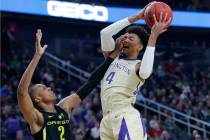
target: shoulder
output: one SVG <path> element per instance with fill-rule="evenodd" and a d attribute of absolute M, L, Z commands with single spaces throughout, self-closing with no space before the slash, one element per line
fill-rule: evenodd
<path fill-rule="evenodd" d="M 61 112 L 63 112 L 68 113 L 66 109 L 67 108 L 62 107 L 58 105 L 55 105 L 55 108 Z"/>

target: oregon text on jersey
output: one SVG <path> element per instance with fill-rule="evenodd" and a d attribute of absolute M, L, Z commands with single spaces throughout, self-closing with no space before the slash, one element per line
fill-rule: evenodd
<path fill-rule="evenodd" d="M 58 125 L 65 124 L 69 124 L 69 120 L 63 120 L 59 121 L 49 121 L 48 120 L 47 125 Z"/>

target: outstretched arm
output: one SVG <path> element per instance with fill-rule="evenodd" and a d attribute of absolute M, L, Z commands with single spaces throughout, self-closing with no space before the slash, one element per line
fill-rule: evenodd
<path fill-rule="evenodd" d="M 141 79 L 146 79 L 151 75 L 153 68 L 154 58 L 156 42 L 160 34 L 161 34 L 167 30 L 166 28 L 169 23 L 170 23 L 171 19 L 167 20 L 167 13 L 164 18 L 163 16 L 162 18 L 162 12 L 160 15 L 160 19 L 158 22 L 157 20 L 154 14 L 153 16 L 155 23 L 152 28 L 151 30 L 151 34 L 149 38 L 148 44 L 142 59 L 141 65 L 139 69 L 139 75 Z"/>
<path fill-rule="evenodd" d="M 144 19 L 144 12 L 146 8 L 148 5 L 144 7 L 140 12 L 135 15 L 132 16 L 128 18 L 126 18 L 116 22 L 101 30 L 100 34 L 101 42 L 101 46 L 104 57 L 107 57 L 113 50 L 114 52 L 115 46 L 115 42 L 113 38 L 113 36 L 132 23 L 142 19 Z"/>
<path fill-rule="evenodd" d="M 34 107 L 31 99 L 28 92 L 29 85 L 30 85 L 33 74 L 38 63 L 42 55 L 47 47 L 47 45 L 44 45 L 44 47 L 41 47 L 40 40 L 41 42 L 42 35 L 41 30 L 37 30 L 36 37 L 36 42 L 35 44 L 36 48 L 36 52 L 33 57 L 33 58 L 25 71 L 22 77 L 18 86 L 17 93 L 18 102 L 20 110 L 23 113 L 24 117 L 29 124 L 35 123 L 39 118 L 38 119 L 39 115 L 38 112 Z"/>
<path fill-rule="evenodd" d="M 92 73 L 87 82 L 86 82 L 73 94 L 61 100 L 58 104 L 61 107 L 67 112 L 68 112 L 69 116 L 70 116 L 71 109 L 78 105 L 81 101 L 82 100 L 87 96 L 88 96 L 91 91 L 95 88 L 104 76 L 106 72 L 110 65 L 119 53 L 120 52 L 121 52 L 123 46 L 120 40 L 124 39 L 121 37 L 117 39 L 117 43 L 115 51 L 112 52 L 104 61 L 96 70 Z"/>
<path fill-rule="evenodd" d="M 96 87 L 103 77 L 106 71 L 111 63 L 114 59 L 107 57 L 101 65 L 92 73 L 87 82 L 86 82 L 75 92 L 69 96 L 66 97 L 59 102 L 58 105 L 62 108 L 68 113 L 69 117 L 70 117 L 71 110 L 75 107 L 78 106 L 81 101 L 82 100 Z"/>

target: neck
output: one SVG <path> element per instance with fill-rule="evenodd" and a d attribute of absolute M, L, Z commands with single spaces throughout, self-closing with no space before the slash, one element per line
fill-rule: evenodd
<path fill-rule="evenodd" d="M 134 54 L 129 55 L 128 53 L 127 55 L 121 54 L 122 58 L 129 59 L 137 59 L 138 55 L 137 55 L 133 53 Z"/>
<path fill-rule="evenodd" d="M 43 111 L 50 112 L 56 112 L 56 110 L 54 104 L 55 103 L 51 103 L 47 104 L 42 104 L 41 107 L 43 110 Z"/>
<path fill-rule="evenodd" d="M 137 56 L 132 55 L 130 56 L 128 55 L 124 58 L 129 59 L 137 59 Z"/>

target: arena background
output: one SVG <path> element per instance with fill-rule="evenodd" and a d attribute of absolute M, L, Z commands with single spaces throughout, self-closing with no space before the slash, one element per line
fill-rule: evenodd
<path fill-rule="evenodd" d="M 42 29 L 43 35 L 42 42 L 48 44 L 49 46 L 36 71 L 33 81 L 35 83 L 40 82 L 51 86 L 60 99 L 70 94 L 71 91 L 78 89 L 91 73 L 104 59 L 101 53 L 100 44 L 100 30 L 113 22 L 131 15 L 139 10 L 151 1 L 147 0 L 120 0 L 122 1 L 94 0 L 51 1 L 43 0 L 1 0 L 1 66 L 1 85 L 0 89 L 1 105 L 1 140 L 31 140 L 27 125 L 22 116 L 17 105 L 16 92 L 18 83 L 22 74 L 32 58 L 34 51 L 35 32 L 38 28 Z M 143 115 L 149 137 L 148 140 L 209 140 L 210 136 L 210 0 L 187 0 L 183 1 L 177 0 L 162 0 L 171 6 L 174 12 L 174 19 L 169 30 L 158 39 L 154 71 L 152 75 L 139 92 L 137 98 L 136 106 Z M 99 126 L 102 115 L 100 101 L 100 88 L 95 88 L 93 92 L 83 101 L 79 107 L 74 110 L 71 116 L 71 130 L 74 140 L 99 140 Z M 144 22 L 139 22 L 140 25 L 148 29 Z"/>

